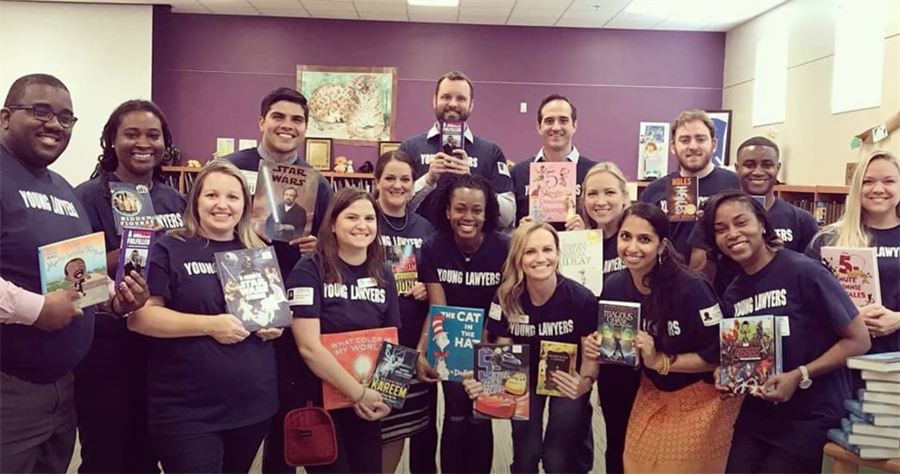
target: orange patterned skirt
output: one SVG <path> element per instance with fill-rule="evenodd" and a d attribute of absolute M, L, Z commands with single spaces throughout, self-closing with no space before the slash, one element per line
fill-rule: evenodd
<path fill-rule="evenodd" d="M 629 420 L 623 461 L 625 473 L 724 473 L 732 440 L 734 422 L 739 412 L 742 398 L 720 399 L 714 385 L 698 382 L 674 392 L 661 392 L 643 375 Z"/>

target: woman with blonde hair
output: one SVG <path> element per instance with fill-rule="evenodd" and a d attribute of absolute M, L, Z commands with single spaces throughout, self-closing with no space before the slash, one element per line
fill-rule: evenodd
<path fill-rule="evenodd" d="M 542 341 L 581 345 L 583 339 L 595 330 L 599 304 L 592 292 L 575 281 L 561 275 L 558 270 L 559 238 L 551 224 L 530 222 L 522 225 L 513 233 L 509 255 L 504 265 L 501 282 L 487 319 L 487 332 L 501 344 L 528 344 L 530 372 L 528 391 L 530 411 L 528 420 L 512 420 L 513 458 L 512 473 L 537 473 L 540 461 L 546 473 L 563 473 L 586 472 L 579 457 L 582 438 L 591 421 L 591 409 L 588 395 L 595 377 L 556 371 L 545 375 L 565 397 L 551 397 L 536 394 L 536 389 Z M 474 380 L 470 372 L 463 384 L 470 398 L 476 400 L 483 390 L 481 382 Z M 543 432 L 543 413 L 547 402 L 550 409 L 546 433 Z"/>
<path fill-rule="evenodd" d="M 235 316 L 228 313 L 216 266 L 215 253 L 264 246 L 250 227 L 250 194 L 242 173 L 230 163 L 216 160 L 202 169 L 188 197 L 183 229 L 174 230 L 158 238 L 151 253 L 148 283 L 151 295 L 146 305 L 127 319 L 129 329 L 149 337 L 150 353 L 148 361 L 148 423 L 151 442 L 166 472 L 247 472 L 267 431 L 270 419 L 278 407 L 274 351 L 269 341 L 280 336 L 283 329 L 260 329 L 252 337 Z"/>

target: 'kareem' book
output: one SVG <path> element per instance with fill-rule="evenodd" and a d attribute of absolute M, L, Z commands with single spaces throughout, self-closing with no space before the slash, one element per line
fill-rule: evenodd
<path fill-rule="evenodd" d="M 397 344 L 398 340 L 397 327 L 388 327 L 339 333 L 325 334 L 320 334 L 320 340 L 325 348 L 335 357 L 342 367 L 362 385 L 368 387 L 372 379 L 382 346 L 385 341 Z M 349 407 L 353 406 L 353 401 L 332 385 L 322 380 L 323 405 L 324 409 L 331 410 Z"/>
<path fill-rule="evenodd" d="M 667 216 L 670 222 L 675 221 L 693 221 L 697 220 L 697 212 L 699 209 L 698 199 L 699 193 L 699 180 L 695 177 L 685 177 L 677 176 L 669 179 L 667 183 L 666 192 Z"/>
<path fill-rule="evenodd" d="M 575 376 L 576 358 L 579 347 L 575 344 L 546 341 L 541 341 L 540 358 L 538 368 L 536 393 L 539 395 L 546 395 L 560 397 L 565 397 L 558 389 L 556 385 L 551 379 L 550 374 L 555 371 L 567 372 L 571 375 Z"/>
<path fill-rule="evenodd" d="M 559 249 L 560 253 L 558 262 L 560 272 L 565 276 L 579 283 L 592 291 L 597 298 L 602 294 L 604 276 L 603 271 L 603 237 L 602 230 L 596 229 L 584 230 L 562 232 L 558 233 L 559 241 Z"/>
<path fill-rule="evenodd" d="M 529 213 L 535 221 L 544 222 L 565 222 L 569 216 L 574 215 L 576 211 L 576 166 L 574 162 L 564 161 L 566 162 L 535 162 L 530 164 L 528 193 L 529 197 Z"/>
<path fill-rule="evenodd" d="M 254 228 L 262 232 L 272 240 L 290 241 L 310 234 L 315 212 L 319 177 L 318 171 L 309 167 L 294 165 L 287 165 L 266 161 L 260 161 L 251 215 L 251 222 Z"/>
<path fill-rule="evenodd" d="M 782 336 L 779 316 L 749 316 L 720 320 L 720 371 L 719 384 L 724 387 L 729 387 L 734 394 L 751 394 L 758 393 L 769 376 L 782 373 Z"/>
<path fill-rule="evenodd" d="M 822 261 L 838 280 L 856 306 L 860 307 L 870 304 L 881 304 L 881 297 L 877 262 L 874 248 L 859 248 L 821 247 L 821 254 Z"/>
<path fill-rule="evenodd" d="M 640 303 L 600 300 L 599 305 L 599 319 L 597 332 L 601 339 L 601 345 L 599 363 L 605 363 L 638 367 L 640 363 L 639 353 L 634 346 L 634 341 L 640 326 Z"/>
<path fill-rule="evenodd" d="M 81 295 L 74 303 L 75 308 L 83 308 L 109 301 L 106 251 L 103 231 L 39 247 L 38 252 L 42 293 L 46 294 L 58 290 L 74 289 Z"/>
<path fill-rule="evenodd" d="M 406 294 L 418 281 L 416 256 L 412 245 L 395 245 L 386 249 L 386 258 L 396 282 L 397 293 L 401 295 Z"/>
<path fill-rule="evenodd" d="M 440 122 L 441 130 L 441 137 L 442 151 L 448 155 L 452 155 L 454 149 L 464 149 L 464 144 L 465 122 L 461 121 L 445 122 Z"/>
<path fill-rule="evenodd" d="M 369 387 L 382 395 L 383 402 L 393 409 L 401 409 L 405 402 L 409 386 L 415 374 L 417 360 L 419 351 L 395 344 L 389 341 L 384 341 L 382 345 L 370 383 Z"/>
<path fill-rule="evenodd" d="M 150 258 L 150 253 L 155 239 L 156 231 L 147 229 L 140 229 L 124 228 L 122 233 L 119 251 L 119 257 L 115 281 L 116 287 L 122 282 L 125 276 L 129 275 L 132 270 L 138 272 L 146 281 Z"/>
<path fill-rule="evenodd" d="M 485 344 L 476 344 L 474 351 L 474 374 L 476 379 L 482 383 L 483 391 L 473 403 L 475 418 L 491 419 L 528 420 L 530 415 L 529 392 L 529 346 L 518 344 Z"/>
<path fill-rule="evenodd" d="M 121 182 L 109 182 L 111 194 L 110 198 L 117 235 L 121 235 L 124 228 L 135 228 L 152 229 L 156 227 L 156 221 L 154 209 L 148 188 L 144 185 Z"/>
<path fill-rule="evenodd" d="M 286 295 L 281 274 L 273 249 L 269 247 L 260 247 L 215 253 L 218 274 L 229 313 L 238 318 L 247 330 L 252 332 L 264 328 L 288 327 L 291 323 L 293 318 Z"/>
<path fill-rule="evenodd" d="M 472 370 L 473 352 L 475 344 L 480 343 L 484 321 L 484 310 L 477 308 L 456 307 L 432 305 L 429 312 L 429 326 L 428 345 L 426 357 L 429 363 L 440 376 L 441 380 L 458 382 L 463 380 L 462 373 Z"/>

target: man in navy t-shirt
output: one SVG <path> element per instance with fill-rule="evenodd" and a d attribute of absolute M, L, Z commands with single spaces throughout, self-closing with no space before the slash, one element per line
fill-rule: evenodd
<path fill-rule="evenodd" d="M 498 229 L 506 229 L 513 224 L 515 217 L 515 201 L 510 173 L 505 156 L 499 146 L 493 142 L 474 135 L 469 127 L 465 126 L 463 146 L 453 150 L 452 154 L 444 153 L 441 141 L 440 122 L 467 121 L 474 105 L 474 87 L 466 75 L 457 71 L 450 71 L 438 79 L 433 104 L 437 121 L 428 132 L 406 139 L 399 149 L 410 155 L 417 163 L 414 194 L 409 208 L 430 219 L 435 211 L 437 196 L 433 192 L 444 174 L 477 174 L 487 179 L 496 191 L 500 212 Z"/>

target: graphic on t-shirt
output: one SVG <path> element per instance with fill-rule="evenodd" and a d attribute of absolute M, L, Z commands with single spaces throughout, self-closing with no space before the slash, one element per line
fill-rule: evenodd
<path fill-rule="evenodd" d="M 310 234 L 316 206 L 319 178 L 318 172 L 308 167 L 281 164 L 260 160 L 251 216 L 252 225 L 271 239 L 281 241 L 290 241 Z"/>
<path fill-rule="evenodd" d="M 768 378 L 782 372 L 782 357 L 780 323 L 777 316 L 749 316 L 722 320 L 720 324 L 720 369 L 719 384 L 730 389 L 734 394 L 754 394 L 759 392 Z"/>
<path fill-rule="evenodd" d="M 388 327 L 338 333 L 320 334 L 320 340 L 323 345 L 349 374 L 362 385 L 368 387 L 373 378 L 377 361 L 384 341 L 390 342 L 394 344 L 398 343 L 397 327 Z M 345 408 L 353 406 L 353 401 L 333 386 L 322 380 L 323 406 L 326 410 Z"/>
<path fill-rule="evenodd" d="M 382 394 L 383 402 L 393 409 L 401 409 L 404 405 L 410 383 L 414 376 L 416 367 L 416 363 L 419 352 L 387 341 L 383 341 L 369 387 Z"/>
<path fill-rule="evenodd" d="M 679 176 L 668 179 L 666 193 L 666 199 L 667 203 L 666 210 L 669 221 L 673 222 L 682 221 L 695 221 L 697 218 L 697 213 L 700 203 L 698 202 L 699 190 L 699 180 L 695 177 L 683 177 Z"/>
<path fill-rule="evenodd" d="M 573 376 L 575 375 L 576 357 L 579 347 L 575 344 L 547 341 L 541 341 L 540 358 L 538 366 L 537 383 L 537 387 L 536 391 L 538 395 L 546 395 L 560 397 L 566 397 L 563 393 L 558 390 L 558 388 L 551 378 L 551 374 L 556 371 L 566 372 Z"/>
<path fill-rule="evenodd" d="M 125 276 L 129 276 L 131 271 L 137 271 L 147 281 L 147 271 L 149 267 L 149 258 L 156 232 L 152 230 L 124 228 L 122 233 L 116 277 L 115 282 L 117 286 L 121 283 Z"/>
<path fill-rule="evenodd" d="M 474 355 L 474 374 L 476 379 L 482 383 L 483 390 L 474 403 L 474 414 L 476 418 L 497 419 L 528 420 L 530 408 L 529 403 L 529 346 L 518 344 L 485 344 L 475 344 Z"/>
<path fill-rule="evenodd" d="M 536 162 L 530 164 L 529 188 L 529 213 L 536 222 L 564 222 L 576 213 L 576 189 L 577 183 L 575 162 Z"/>
<path fill-rule="evenodd" d="M 38 252 L 42 293 L 46 294 L 53 291 L 74 288 L 81 297 L 74 302 L 75 308 L 83 308 L 107 301 L 109 297 L 105 244 L 103 231 L 39 247 Z"/>
<path fill-rule="evenodd" d="M 821 260 L 835 276 L 856 306 L 860 307 L 872 304 L 882 304 L 878 269 L 875 248 L 860 248 L 821 247 Z"/>
<path fill-rule="evenodd" d="M 121 182 L 110 182 L 111 196 L 111 202 L 117 234 L 121 235 L 123 227 L 133 228 L 152 229 L 156 227 L 155 212 L 148 188 L 144 185 Z"/>
<path fill-rule="evenodd" d="M 416 283 L 418 278 L 416 257 L 412 245 L 398 245 L 385 248 L 386 252 L 386 259 L 389 264 L 396 283 L 397 292 L 402 295 L 407 293 Z"/>
<path fill-rule="evenodd" d="M 472 370 L 472 361 L 474 345 L 480 342 L 484 320 L 484 310 L 476 308 L 469 308 L 432 305 L 430 309 L 429 320 L 429 343 L 426 356 L 429 362 L 443 380 L 456 381 L 463 381 L 462 373 Z"/>
<path fill-rule="evenodd" d="M 599 321 L 597 333 L 600 337 L 601 348 L 599 362 L 605 363 L 638 367 L 640 363 L 639 353 L 634 346 L 634 341 L 640 326 L 640 303 L 600 300 L 599 305 Z"/>
<path fill-rule="evenodd" d="M 223 289 L 228 312 L 240 319 L 246 329 L 252 332 L 263 328 L 286 327 L 292 323 L 292 315 L 285 292 L 277 260 L 271 247 L 262 247 L 215 253 L 219 279 Z"/>
<path fill-rule="evenodd" d="M 599 297 L 602 292 L 604 275 L 603 252 L 603 239 L 602 230 L 591 230 L 569 231 L 559 233 L 560 256 L 558 262 L 560 272 L 565 276 L 583 285 Z"/>

